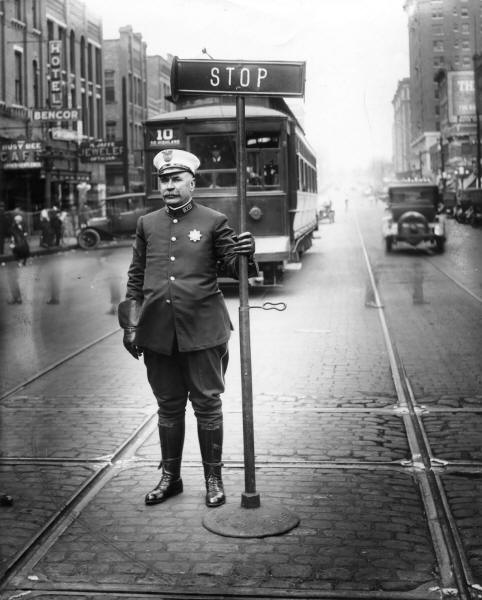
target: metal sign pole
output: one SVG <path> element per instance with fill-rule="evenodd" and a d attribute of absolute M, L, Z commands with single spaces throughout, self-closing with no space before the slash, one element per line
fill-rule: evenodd
<path fill-rule="evenodd" d="M 245 491 L 242 495 L 241 506 L 245 508 L 255 508 L 260 506 L 260 495 L 256 492 L 255 471 L 254 436 L 252 390 L 251 352 L 250 343 L 249 293 L 248 272 L 248 257 L 241 255 L 239 263 L 239 292 L 240 300 L 239 311 L 241 374 L 243 418 L 244 457 L 245 473 Z M 237 183 L 239 206 L 239 225 L 241 233 L 246 230 L 247 214 L 246 203 L 246 174 L 247 170 L 245 112 L 245 96 L 236 96 L 237 148 Z"/>
<path fill-rule="evenodd" d="M 252 386 L 249 304 L 248 257 L 240 255 L 239 264 L 239 294 L 240 298 L 239 313 L 241 369 L 245 482 L 245 490 L 241 496 L 241 506 L 226 505 L 209 512 L 203 519 L 203 525 L 212 532 L 223 536 L 245 538 L 258 538 L 282 534 L 288 532 L 299 524 L 299 518 L 279 504 L 261 505 L 260 495 L 256 490 Z M 239 207 L 239 222 L 240 232 L 245 232 L 247 219 L 246 196 L 246 174 L 247 170 L 245 112 L 245 97 L 238 94 L 236 101 L 237 149 L 237 184 Z"/>
<path fill-rule="evenodd" d="M 247 220 L 246 177 L 247 171 L 245 105 L 245 96 L 285 97 L 303 97 L 305 84 L 305 62 L 288 61 L 257 61 L 189 60 L 174 57 L 171 70 L 171 90 L 174 100 L 181 95 L 219 95 L 236 96 L 237 156 L 237 168 L 240 232 L 245 232 Z M 239 309 L 243 420 L 243 431 L 245 478 L 245 490 L 241 498 L 241 505 L 233 506 L 228 503 L 214 510 L 210 509 L 203 520 L 203 524 L 208 530 L 221 535 L 233 537 L 264 537 L 285 533 L 298 525 L 300 518 L 273 501 L 266 506 L 261 504 L 260 495 L 256 492 L 250 335 L 249 309 L 248 257 L 239 256 L 239 286 L 240 304 Z M 269 303 L 270 307 L 265 309 L 277 307 Z"/>

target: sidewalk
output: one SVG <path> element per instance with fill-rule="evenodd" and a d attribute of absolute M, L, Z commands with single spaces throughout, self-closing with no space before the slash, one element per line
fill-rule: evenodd
<path fill-rule="evenodd" d="M 40 246 L 40 234 L 34 234 L 27 237 L 30 248 L 30 252 L 31 256 L 36 256 L 53 254 L 79 248 L 76 237 L 66 237 L 62 239 L 60 246 L 44 247 Z M 4 254 L 0 254 L 0 263 L 10 262 L 15 260 L 8 245 L 8 241 L 6 239 L 4 246 Z"/>
<path fill-rule="evenodd" d="M 54 246 L 46 248 L 40 245 L 40 234 L 33 234 L 27 238 L 29 243 L 31 256 L 38 256 L 54 254 L 61 252 L 66 252 L 72 250 L 80 249 L 78 242 L 76 237 L 64 237 L 59 246 Z M 131 247 L 133 242 L 132 238 L 119 238 L 119 239 L 101 242 L 95 250 L 100 250 L 109 247 Z M 0 263 L 7 263 L 15 260 L 8 245 L 7 241 L 5 241 L 4 254 L 0 254 Z"/>

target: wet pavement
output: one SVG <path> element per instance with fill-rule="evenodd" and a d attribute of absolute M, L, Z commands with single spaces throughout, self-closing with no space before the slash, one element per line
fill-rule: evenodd
<path fill-rule="evenodd" d="M 205 507 L 201 463 L 192 411 L 188 413 L 183 469 L 184 493 L 158 506 L 144 506 L 143 495 L 157 482 L 159 454 L 154 403 L 141 365 L 124 351 L 119 330 L 1 401 L 0 489 L 14 497 L 14 505 L 0 508 L 1 599 L 26 598 L 58 599 L 183 598 L 476 598 L 482 581 L 482 525 L 480 432 L 482 405 L 476 379 L 467 374 L 457 394 L 451 381 L 462 367 L 420 361 L 427 344 L 435 344 L 422 314 L 417 314 L 410 331 L 396 324 L 401 302 L 413 305 L 413 270 L 390 298 L 385 257 L 375 256 L 399 350 L 406 364 L 424 434 L 433 469 L 421 467 L 410 438 L 411 422 L 396 392 L 378 311 L 367 303 L 366 270 L 358 244 L 354 219 L 351 212 L 322 227 L 301 271 L 290 274 L 284 288 L 253 295 L 252 305 L 267 300 L 288 302 L 287 312 L 251 310 L 256 482 L 263 509 L 281 505 L 299 518 L 299 526 L 279 536 L 236 538 L 212 533 L 202 523 L 214 511 Z M 238 338 L 234 331 L 224 399 L 225 429 L 224 469 L 227 504 L 215 511 L 238 510 L 244 486 L 242 417 Z M 423 311 L 437 311 L 434 276 L 424 278 L 424 294 L 432 303 L 418 305 Z M 236 323 L 236 296 L 226 293 L 232 320 Z M 424 334 L 411 353 L 404 348 L 423 328 Z M 462 356 L 469 352 L 462 333 L 458 331 L 458 349 Z M 472 307 L 475 315 L 467 327 L 478 327 L 480 310 Z M 430 504 L 437 493 L 446 506 Z M 443 339 L 435 350 L 445 357 Z M 439 489 L 427 492 L 427 480 Z"/>

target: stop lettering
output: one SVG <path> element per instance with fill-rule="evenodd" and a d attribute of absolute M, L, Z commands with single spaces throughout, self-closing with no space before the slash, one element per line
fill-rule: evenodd
<path fill-rule="evenodd" d="M 219 87 L 223 88 L 232 88 L 236 89 L 243 88 L 249 88 L 260 89 L 263 82 L 268 77 L 268 70 L 263 67 L 246 67 L 227 66 L 225 67 L 212 67 L 210 73 L 210 83 L 213 88 Z"/>

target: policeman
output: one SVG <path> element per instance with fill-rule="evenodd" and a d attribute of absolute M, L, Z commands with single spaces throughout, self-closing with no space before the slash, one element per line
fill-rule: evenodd
<path fill-rule="evenodd" d="M 158 152 L 153 161 L 158 173 L 161 194 L 165 204 L 161 209 L 143 216 L 138 221 L 132 261 L 129 267 L 126 298 L 118 307 L 119 323 L 124 329 L 124 346 L 137 359 L 143 354 L 149 383 L 157 400 L 162 474 L 158 485 L 145 496 L 145 503 L 149 505 L 160 503 L 184 490 L 180 472 L 185 429 L 185 409 L 189 398 L 197 420 L 198 435 L 206 485 L 206 505 L 213 508 L 224 504 L 225 497 L 221 473 L 223 426 L 221 395 L 224 391 L 224 377 L 228 362 L 228 341 L 232 327 L 224 299 L 217 282 L 218 275 L 238 277 L 239 254 L 248 256 L 248 275 L 257 276 L 257 266 L 254 259 L 255 244 L 253 236 L 248 232 L 235 235 L 225 215 L 194 202 L 192 196 L 195 186 L 195 173 L 201 163 L 196 156 L 183 150 L 171 149 Z"/>

